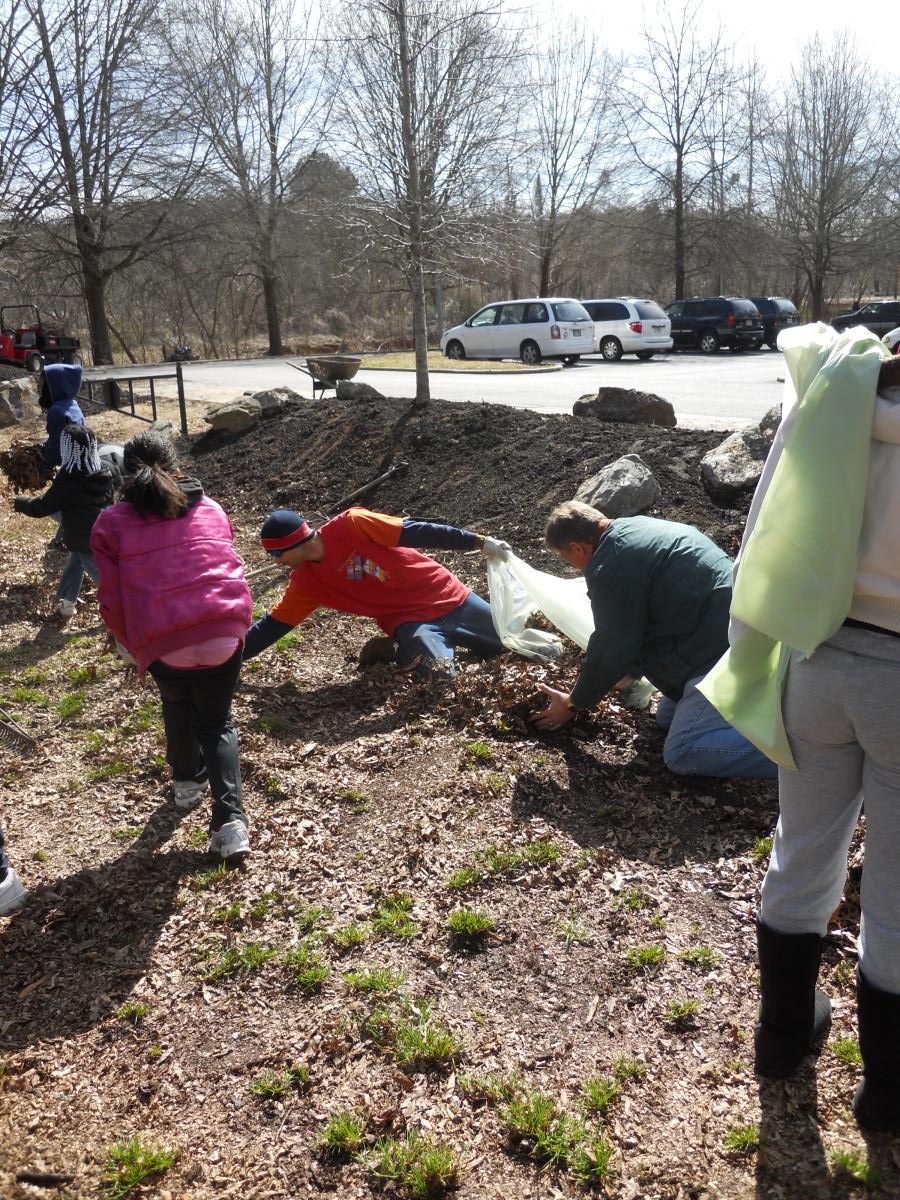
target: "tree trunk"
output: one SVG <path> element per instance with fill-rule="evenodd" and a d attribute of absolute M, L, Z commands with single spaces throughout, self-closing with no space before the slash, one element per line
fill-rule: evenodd
<path fill-rule="evenodd" d="M 88 319 L 92 359 L 93 365 L 112 364 L 114 360 L 112 350 L 106 311 L 105 284 L 106 280 L 101 270 L 93 247 L 79 239 L 79 253 L 82 267 L 84 295 Z"/>
<path fill-rule="evenodd" d="M 280 329 L 280 319 L 277 293 L 278 281 L 276 272 L 267 265 L 262 267 L 261 274 L 269 344 L 267 352 L 269 356 L 281 356 L 284 352 Z"/>
<path fill-rule="evenodd" d="M 674 210 L 674 271 L 675 299 L 685 299 L 685 283 L 686 273 L 685 262 L 684 195 L 683 164 L 680 154 L 677 159 L 673 190 Z"/>

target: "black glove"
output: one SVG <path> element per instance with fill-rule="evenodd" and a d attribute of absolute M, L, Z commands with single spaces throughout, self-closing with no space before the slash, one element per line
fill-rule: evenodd
<path fill-rule="evenodd" d="M 27 498 L 23 497 L 15 497 L 13 503 L 14 510 L 18 513 L 23 513 L 27 512 L 28 502 Z"/>

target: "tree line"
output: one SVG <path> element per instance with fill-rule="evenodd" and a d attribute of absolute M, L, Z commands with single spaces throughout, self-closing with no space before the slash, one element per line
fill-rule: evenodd
<path fill-rule="evenodd" d="M 439 330 L 490 298 L 535 294 L 652 296 L 664 302 L 696 293 L 790 295 L 812 319 L 869 294 L 897 294 L 900 255 L 896 79 L 877 75 L 846 36 L 810 38 L 785 78 L 772 80 L 757 61 L 745 61 L 715 25 L 715 7 L 700 0 L 662 6 L 646 23 L 639 53 L 617 57 L 584 23 L 552 19 L 539 30 L 489 0 L 116 0 L 4 0 L 0 18 L 0 233 L 3 303 L 30 301 L 87 335 L 93 362 L 156 359 L 168 344 L 188 342 L 208 356 L 234 355 L 261 343 L 279 355 L 313 333 L 328 333 L 352 345 L 409 340 L 416 345 L 419 393 L 427 399 L 426 347 Z"/>

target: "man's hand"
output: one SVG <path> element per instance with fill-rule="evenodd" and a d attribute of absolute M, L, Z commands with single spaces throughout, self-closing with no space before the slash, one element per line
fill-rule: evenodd
<path fill-rule="evenodd" d="M 506 542 L 485 535 L 482 542 L 481 551 L 485 558 L 497 558 L 501 560 L 505 560 L 511 552 L 513 548 Z"/>
<path fill-rule="evenodd" d="M 556 730 L 568 724 L 573 718 L 575 714 L 574 710 L 569 707 L 569 693 L 555 689 L 543 684 L 538 684 L 539 690 L 545 693 L 549 698 L 546 708 L 535 714 L 531 714 L 531 720 L 537 729 L 551 731 Z"/>

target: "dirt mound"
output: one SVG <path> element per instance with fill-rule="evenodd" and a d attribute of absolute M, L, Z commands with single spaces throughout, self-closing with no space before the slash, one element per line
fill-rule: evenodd
<path fill-rule="evenodd" d="M 260 515 L 277 506 L 292 507 L 313 518 L 335 511 L 345 498 L 397 461 L 407 461 L 410 471 L 385 481 L 358 501 L 376 509 L 459 524 L 494 533 L 523 548 L 538 541 L 551 506 L 572 497 L 581 481 L 621 455 L 637 453 L 654 473 L 661 487 L 660 501 L 650 514 L 695 525 L 731 552 L 743 527 L 747 501 L 738 510 L 719 507 L 708 498 L 700 482 L 699 465 L 704 454 L 723 440 L 722 432 L 614 424 L 563 415 L 548 415 L 496 405 L 434 401 L 420 410 L 400 399 L 368 400 L 352 404 L 320 398 L 290 408 L 286 414 L 265 422 L 236 439 L 210 433 L 194 441 L 189 449 L 206 490 L 233 510 L 239 505 L 244 516 Z"/>

